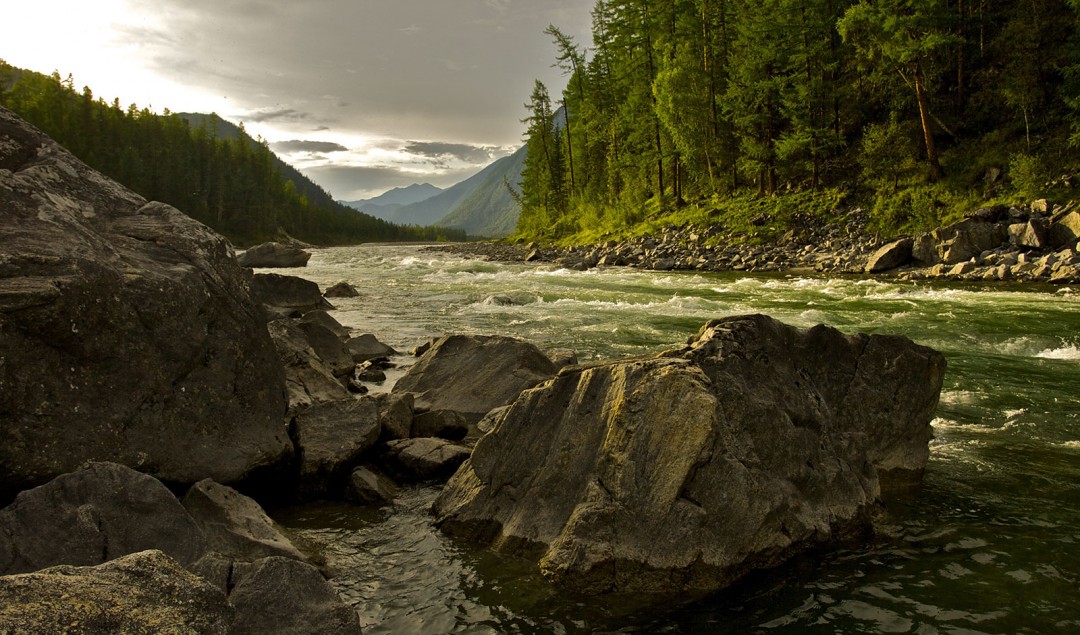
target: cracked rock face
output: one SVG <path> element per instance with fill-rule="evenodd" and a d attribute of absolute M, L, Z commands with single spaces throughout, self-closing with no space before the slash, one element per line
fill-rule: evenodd
<path fill-rule="evenodd" d="M 459 469 L 435 504 L 438 522 L 445 531 L 538 560 L 545 576 L 580 592 L 712 590 L 728 586 L 750 570 L 774 566 L 806 549 L 850 537 L 868 529 L 870 514 L 880 500 L 883 487 L 919 478 L 927 460 L 932 418 L 946 365 L 941 354 L 900 337 L 844 334 L 823 326 L 801 331 L 759 314 L 710 322 L 687 347 L 661 356 L 565 369 L 556 379 L 523 393 L 509 408 L 493 413 L 493 430 L 478 441 L 470 459 Z"/>
<path fill-rule="evenodd" d="M 292 449 L 283 422 L 286 406 L 283 373 L 244 274 L 225 239 L 168 205 L 150 202 L 94 171 L 6 109 L 0 108 L 0 439 L 0 501 L 92 460 L 115 461 L 172 482 L 192 483 L 208 477 L 224 483 L 240 482 L 284 459 Z"/>

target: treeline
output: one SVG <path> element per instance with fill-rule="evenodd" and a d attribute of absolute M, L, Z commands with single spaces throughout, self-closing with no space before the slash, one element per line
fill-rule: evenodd
<path fill-rule="evenodd" d="M 422 241 L 465 238 L 464 233 L 440 228 L 401 227 L 336 203 L 324 190 L 295 173 L 292 179 L 285 177 L 280 163 L 263 142 L 254 140 L 240 128 L 235 135 L 222 134 L 220 122 L 213 115 L 194 127 L 184 118 L 166 110 L 161 116 L 132 105 L 124 110 L 117 99 L 110 104 L 94 96 L 89 87 L 77 93 L 70 76 L 65 80 L 57 73 L 48 76 L 12 67 L 0 61 L 0 103 L 36 126 L 89 165 L 147 198 L 168 203 L 231 239 L 237 245 L 246 246 L 287 236 L 320 245 L 327 245 L 377 241 Z"/>
<path fill-rule="evenodd" d="M 954 207 L 992 198 L 1040 194 L 1050 178 L 1075 167 L 1070 146 L 1080 140 L 1075 124 L 1080 103 L 1080 52 L 1075 44 L 1079 0 L 1027 0 L 1009 3 L 973 0 L 598 0 L 593 11 L 593 40 L 589 48 L 550 26 L 557 64 L 568 78 L 565 90 L 554 96 L 538 81 L 527 105 L 527 160 L 522 184 L 519 234 L 556 239 L 583 232 L 622 229 L 690 203 L 716 206 L 733 198 L 769 198 L 790 192 L 840 191 L 866 198 L 880 230 L 893 231 L 938 223 Z"/>

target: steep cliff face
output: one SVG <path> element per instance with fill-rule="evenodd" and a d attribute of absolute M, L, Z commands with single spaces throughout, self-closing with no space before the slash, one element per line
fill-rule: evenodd
<path fill-rule="evenodd" d="M 193 483 L 207 477 L 226 483 L 241 481 L 286 459 L 292 449 L 283 421 L 286 408 L 283 369 L 277 360 L 262 315 L 249 290 L 249 280 L 225 239 L 171 207 L 146 200 L 94 171 L 6 109 L 0 108 L 0 438 L 0 499 L 74 469 L 89 459 L 115 461 L 172 482 Z"/>
<path fill-rule="evenodd" d="M 846 335 L 825 326 L 802 331 L 760 315 L 718 320 L 707 325 L 688 347 L 651 358 L 565 369 L 556 379 L 524 392 L 509 408 L 493 411 L 480 428 L 492 427 L 434 504 L 441 528 L 509 552 L 537 558 L 544 575 L 573 590 L 591 593 L 722 588 L 752 569 L 775 566 L 801 551 L 865 531 L 883 486 L 919 477 L 927 461 L 931 419 L 946 366 L 940 354 L 899 337 Z"/>

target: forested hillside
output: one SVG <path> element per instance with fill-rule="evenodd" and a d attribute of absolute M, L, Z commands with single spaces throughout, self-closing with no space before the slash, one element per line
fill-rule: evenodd
<path fill-rule="evenodd" d="M 363 214 L 334 201 L 326 192 L 294 171 L 286 170 L 264 143 L 253 139 L 241 130 L 230 132 L 226 121 L 207 116 L 201 125 L 192 125 L 183 117 L 166 111 L 161 116 L 132 105 L 124 110 L 116 99 L 111 105 L 93 95 L 90 87 L 76 93 L 72 80 L 16 69 L 0 61 L 0 103 L 34 125 L 93 167 L 149 199 L 168 203 L 225 235 L 240 246 L 287 236 L 322 245 L 373 241 L 461 239 L 464 233 L 438 228 L 403 227 Z"/>
<path fill-rule="evenodd" d="M 669 219 L 768 223 L 786 213 L 826 217 L 841 205 L 864 205 L 877 232 L 888 234 L 931 226 L 992 200 L 1004 202 L 1045 195 L 1067 195 L 1077 164 L 1080 51 L 1076 44 L 1079 1 L 978 2 L 971 0 L 762 0 L 597 0 L 593 14 L 593 42 L 575 42 L 553 26 L 554 59 L 568 79 L 564 92 L 553 94 L 538 81 L 528 103 L 527 144 L 519 235 L 567 242 L 630 231 L 646 222 Z M 568 113 L 565 127 L 555 120 L 560 108 Z"/>

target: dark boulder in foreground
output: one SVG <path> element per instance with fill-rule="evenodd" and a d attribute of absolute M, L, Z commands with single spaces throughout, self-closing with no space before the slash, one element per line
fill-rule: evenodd
<path fill-rule="evenodd" d="M 236 612 L 229 633 L 233 635 L 309 635 L 359 635 L 361 629 L 358 615 L 354 609 L 345 604 L 313 566 L 291 559 L 279 557 L 270 557 L 248 564 L 240 564 L 235 567 L 228 601 Z"/>
<path fill-rule="evenodd" d="M 238 255 L 237 260 L 241 266 L 253 268 L 282 268 L 305 267 L 311 256 L 311 253 L 294 246 L 272 242 L 258 245 L 251 248 Z"/>
<path fill-rule="evenodd" d="M 251 289 L 254 296 L 266 306 L 272 317 L 298 317 L 312 310 L 326 310 L 334 308 L 323 296 L 317 283 L 299 277 L 270 273 L 254 274 L 251 284 Z"/>
<path fill-rule="evenodd" d="M 418 410 L 452 410 L 460 413 L 471 423 L 475 424 L 490 410 L 513 401 L 522 390 L 532 387 L 554 376 L 557 370 L 552 361 L 533 345 L 506 337 L 453 335 L 438 339 L 393 387 L 395 393 L 414 392 Z"/>
<path fill-rule="evenodd" d="M 447 532 L 480 541 L 502 551 L 537 558 L 546 577 L 580 592 L 711 590 L 726 587 L 751 570 L 775 566 L 798 553 L 864 532 L 884 486 L 918 479 L 927 461 L 932 419 L 946 365 L 941 354 L 898 336 L 845 335 L 823 325 L 803 331 L 759 315 L 712 321 L 686 348 L 650 358 L 568 368 L 552 381 L 521 394 L 510 407 L 492 414 L 493 430 L 478 441 L 469 460 L 455 474 L 434 505 L 438 524 Z"/>
<path fill-rule="evenodd" d="M 238 265 L 227 240 L 170 206 L 150 202 L 94 171 L 5 108 L 0 108 L 0 386 L 0 501 L 80 466 L 86 460 L 108 460 L 132 466 L 171 482 L 192 483 L 207 477 L 227 483 L 248 479 L 286 459 L 291 448 L 282 420 L 286 407 L 284 377 L 262 319 L 263 309 L 252 299 L 245 270 Z"/>
<path fill-rule="evenodd" d="M 149 550 L 133 554 L 93 567 L 63 565 L 32 573 L 0 577 L 0 632 L 33 634 L 56 633 L 194 633 L 209 635 L 230 633 L 234 617 L 223 592 L 203 579 L 186 571 L 176 562 L 160 551 Z"/>

